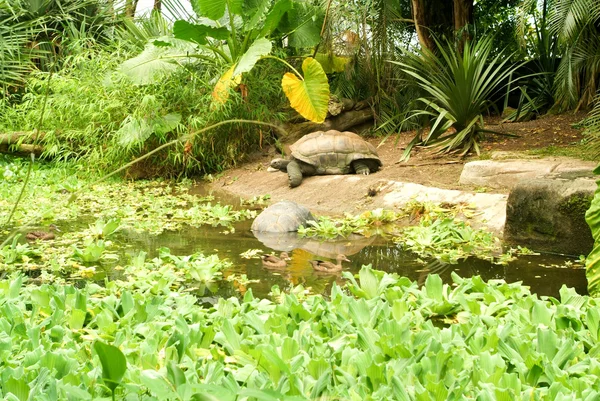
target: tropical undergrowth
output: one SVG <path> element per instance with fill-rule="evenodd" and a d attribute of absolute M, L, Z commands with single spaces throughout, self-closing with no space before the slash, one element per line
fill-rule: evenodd
<path fill-rule="evenodd" d="M 0 132 L 32 132 L 35 128 L 44 133 L 42 157 L 62 161 L 80 161 L 91 170 L 105 172 L 116 168 L 167 142 L 206 127 L 212 123 L 232 118 L 276 122 L 283 119 L 282 108 L 284 98 L 278 83 L 269 78 L 280 67 L 269 61 L 263 62 L 263 67 L 248 74 L 246 93 L 232 93 L 232 101 L 222 107 L 211 109 L 212 76 L 209 65 L 198 66 L 176 72 L 154 85 L 136 86 L 117 71 L 118 64 L 130 54 L 122 48 L 100 50 L 94 49 L 76 58 L 62 70 L 53 74 L 38 72 L 32 74 L 20 99 L 5 98 L 0 104 Z M 271 140 L 270 130 L 240 124 L 227 126 L 203 133 L 155 155 L 128 172 L 134 177 L 175 176 L 217 172 L 233 165 Z M 44 100 L 46 105 L 42 127 L 37 127 L 43 107 Z M 45 100 L 48 85 L 48 96 Z"/>
<path fill-rule="evenodd" d="M 423 288 L 405 278 L 364 267 L 356 278 L 346 273 L 349 284 L 345 289 L 334 285 L 329 301 L 320 296 L 307 296 L 297 289 L 287 294 L 275 288 L 273 300 L 254 298 L 250 290 L 241 301 L 236 298 L 221 299 L 211 308 L 202 307 L 194 296 L 173 288 L 175 277 L 151 270 L 139 270 L 135 280 L 114 280 L 103 286 L 88 284 L 81 288 L 60 284 L 30 285 L 18 273 L 0 282 L 0 297 L 4 311 L 0 320 L 2 373 L 0 377 L 2 396 L 22 400 L 36 393 L 36 399 L 109 399 L 112 389 L 118 399 L 198 400 L 275 399 L 301 400 L 318 398 L 359 400 L 483 398 L 560 400 L 569 399 L 582 400 L 597 397 L 600 388 L 598 350 L 599 310 L 596 300 L 562 287 L 559 299 L 532 296 L 526 287 L 497 280 L 486 283 L 476 276 L 465 280 L 453 274 L 454 285 L 444 284 L 436 274 L 428 277 Z M 105 358 L 110 350 L 114 358 Z"/>

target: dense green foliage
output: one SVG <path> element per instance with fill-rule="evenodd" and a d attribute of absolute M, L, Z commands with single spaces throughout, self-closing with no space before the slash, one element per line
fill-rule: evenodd
<path fill-rule="evenodd" d="M 210 309 L 198 305 L 195 296 L 171 290 L 172 278 L 150 269 L 136 277 L 107 283 L 106 287 L 89 284 L 82 288 L 57 285 L 31 286 L 18 275 L 0 282 L 0 296 L 4 313 L 0 319 L 2 374 L 0 378 L 3 395 L 9 399 L 25 399 L 32 393 L 40 400 L 108 398 L 113 387 L 118 398 L 176 400 L 207 399 L 233 400 L 241 398 L 299 400 L 320 398 L 389 400 L 470 398 L 475 397 L 518 399 L 525 397 L 545 400 L 590 399 L 598 396 L 598 333 L 600 317 L 595 300 L 562 288 L 560 299 L 538 299 L 520 285 L 454 277 L 455 287 L 443 284 L 438 276 L 430 276 L 422 288 L 406 279 L 364 268 L 345 290 L 334 285 L 329 301 L 320 296 L 303 296 L 300 290 L 285 295 L 276 290 L 273 301 L 256 299 L 249 291 L 243 300 L 222 299 Z M 125 370 L 116 363 L 121 352 L 126 361 Z"/>
<path fill-rule="evenodd" d="M 136 86 L 114 71 L 127 52 L 122 48 L 109 51 L 93 51 L 82 54 L 59 73 L 50 76 L 46 73 L 37 73 L 28 80 L 22 102 L 14 106 L 9 99 L 0 104 L 0 131 L 30 131 L 37 127 L 46 135 L 41 143 L 44 147 L 44 156 L 60 160 L 80 159 L 95 170 L 106 171 L 147 152 L 158 145 L 207 126 L 212 122 L 233 117 L 276 122 L 283 115 L 277 113 L 284 102 L 278 84 L 268 78 L 281 70 L 277 64 L 267 61 L 263 68 L 249 75 L 247 81 L 248 95 L 245 100 L 238 94 L 225 106 L 216 111 L 210 108 L 213 86 L 209 81 L 213 74 L 210 69 L 197 70 L 192 74 L 184 69 L 158 84 L 147 86 Z M 258 128 L 236 125 L 210 131 L 155 156 L 132 172 L 133 177 L 146 177 L 158 175 L 177 176 L 183 173 L 205 173 L 219 171 L 236 163 L 268 137 L 261 136 Z M 45 101 L 47 102 L 42 127 L 37 126 Z M 46 100 L 46 84 L 50 90 Z M 256 105 L 249 108 L 249 101 Z"/>
<path fill-rule="evenodd" d="M 586 259 L 586 275 L 588 282 L 588 292 L 593 296 L 600 297 L 600 183 L 595 193 L 590 207 L 586 213 L 586 221 L 590 228 L 594 239 L 594 247 Z M 600 174 L 600 166 L 594 170 L 594 174 Z"/>
<path fill-rule="evenodd" d="M 77 55 L 89 46 L 104 41 L 114 22 L 114 10 L 111 11 L 107 3 L 95 0 L 54 0 L 48 1 L 18 0 L 16 1 L 3 1 L 0 6 L 0 99 L 15 91 L 28 79 L 28 74 L 38 68 L 47 71 L 53 67 L 61 67 L 64 60 Z"/>

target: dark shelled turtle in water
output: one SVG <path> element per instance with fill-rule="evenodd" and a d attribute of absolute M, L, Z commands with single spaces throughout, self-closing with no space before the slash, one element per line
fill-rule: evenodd
<path fill-rule="evenodd" d="M 289 178 L 289 184 L 292 188 L 300 185 L 304 176 L 317 175 L 344 174 L 362 174 L 367 175 L 371 172 L 377 171 L 382 165 L 374 146 L 364 140 L 357 134 L 350 132 L 341 132 L 334 130 L 324 132 L 319 131 L 306 135 L 290 146 L 291 156 L 289 160 L 278 158 L 271 160 L 271 167 L 278 170 L 287 171 Z"/>

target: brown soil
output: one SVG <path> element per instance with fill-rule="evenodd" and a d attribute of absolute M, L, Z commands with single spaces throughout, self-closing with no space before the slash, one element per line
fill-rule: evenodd
<path fill-rule="evenodd" d="M 273 202 L 285 199 L 302 203 L 315 212 L 330 214 L 355 213 L 384 206 L 380 195 L 386 191 L 378 191 L 391 181 L 409 182 L 434 187 L 467 191 L 478 190 L 476 188 L 460 185 L 458 182 L 464 163 L 496 155 L 500 152 L 507 152 L 510 158 L 529 157 L 525 151 L 551 147 L 558 148 L 572 147 L 582 139 L 582 131 L 571 126 L 580 121 L 586 116 L 582 113 L 573 114 L 551 115 L 527 122 L 513 123 L 500 123 L 500 118 L 490 118 L 486 120 L 486 128 L 494 131 L 519 135 L 517 138 L 488 134 L 485 141 L 481 143 L 482 157 L 474 155 L 464 158 L 451 155 L 439 155 L 428 149 L 420 148 L 414 149 L 408 162 L 398 162 L 405 147 L 414 136 L 414 132 L 406 132 L 390 137 L 381 145 L 381 138 L 366 139 L 377 147 L 379 155 L 384 165 L 381 170 L 368 176 L 323 176 L 307 177 L 299 187 L 290 190 L 287 184 L 287 175 L 279 172 L 266 172 L 270 161 L 275 155 L 275 149 L 267 149 L 247 163 L 237 168 L 229 170 L 212 184 L 212 189 L 225 191 L 236 196 L 248 199 L 260 195 L 270 194 Z"/>

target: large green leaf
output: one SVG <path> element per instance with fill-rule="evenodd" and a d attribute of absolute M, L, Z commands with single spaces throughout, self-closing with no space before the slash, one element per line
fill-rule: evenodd
<path fill-rule="evenodd" d="M 152 128 L 145 119 L 136 118 L 132 116 L 128 116 L 123 122 L 119 130 L 114 133 L 120 146 L 127 148 L 130 148 L 135 145 L 142 144 L 151 136 L 153 132 Z"/>
<path fill-rule="evenodd" d="M 233 76 L 235 77 L 240 75 L 251 70 L 259 59 L 264 56 L 270 54 L 272 47 L 271 41 L 265 38 L 260 38 L 255 41 L 241 57 L 238 62 L 233 72 Z"/>
<path fill-rule="evenodd" d="M 158 82 L 179 68 L 181 63 L 187 62 L 190 59 L 186 56 L 191 53 L 198 53 L 199 51 L 194 44 L 188 41 L 171 38 L 165 38 L 158 41 L 153 41 L 147 44 L 143 52 L 137 56 L 123 62 L 119 68 L 119 70 L 131 79 L 136 85 L 145 85 Z"/>
<path fill-rule="evenodd" d="M 239 15 L 242 13 L 243 0 L 193 0 L 195 11 L 200 10 L 201 15 L 200 16 L 208 18 L 216 21 L 223 17 L 225 14 L 226 9 L 228 9 L 233 13 Z"/>
<path fill-rule="evenodd" d="M 265 15 L 269 9 L 271 4 L 271 0 L 246 0 L 243 5 L 244 15 L 246 30 L 251 30 L 256 28 L 260 28 L 262 22 L 264 21 Z"/>
<path fill-rule="evenodd" d="M 207 44 L 206 36 L 221 40 L 226 40 L 229 36 L 229 31 L 224 27 L 218 27 L 220 28 L 199 24 L 193 24 L 183 20 L 177 20 L 173 26 L 173 33 L 175 38 L 189 41 L 201 44 Z"/>
<path fill-rule="evenodd" d="M 287 22 L 284 27 L 289 33 L 289 46 L 299 48 L 311 48 L 317 45 L 321 39 L 320 35 L 323 23 L 324 15 L 317 12 L 315 16 L 316 9 L 303 3 L 295 2 L 293 8 L 287 14 Z"/>
<path fill-rule="evenodd" d="M 121 382 L 127 369 L 127 364 L 125 356 L 117 347 L 97 341 L 94 344 L 94 348 L 100 359 L 102 366 L 102 376 L 107 387 L 113 392 Z"/>
<path fill-rule="evenodd" d="M 588 282 L 588 291 L 591 296 L 600 296 L 600 181 L 598 181 L 598 187 L 595 193 L 590 207 L 586 213 L 586 221 L 590 228 L 594 239 L 594 246 L 591 252 L 586 259 L 586 275 Z M 595 174 L 600 174 L 600 164 L 594 171 Z"/>
<path fill-rule="evenodd" d="M 3 383 L 3 388 L 4 394 L 10 393 L 14 395 L 21 401 L 27 401 L 29 397 L 30 388 L 25 380 L 21 379 L 15 379 L 14 377 L 10 377 L 7 381 Z"/>
<path fill-rule="evenodd" d="M 278 27 L 283 16 L 292 8 L 292 4 L 291 0 L 278 0 L 272 8 L 265 19 L 262 29 L 259 36 L 268 36 Z"/>
<path fill-rule="evenodd" d="M 323 123 L 327 115 L 329 99 L 329 86 L 326 74 L 320 64 L 314 58 L 306 58 L 302 64 L 302 68 L 304 75 L 304 79 L 301 79 L 296 75 L 292 73 L 286 73 L 282 80 L 282 85 L 284 92 L 288 98 L 292 107 L 308 120 L 319 123 Z"/>
<path fill-rule="evenodd" d="M 337 56 L 331 52 L 328 53 L 317 53 L 315 57 L 317 61 L 321 64 L 325 72 L 328 74 L 336 72 L 344 72 L 347 65 L 351 58 L 347 57 Z"/>

